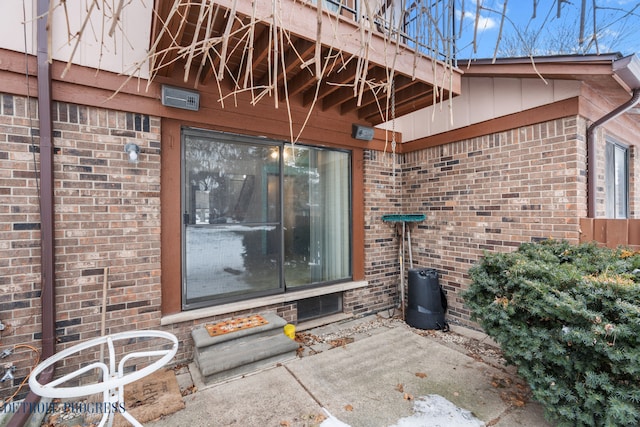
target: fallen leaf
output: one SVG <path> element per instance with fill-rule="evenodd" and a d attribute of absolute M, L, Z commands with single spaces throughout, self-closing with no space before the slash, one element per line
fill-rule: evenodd
<path fill-rule="evenodd" d="M 329 341 L 329 343 L 332 348 L 341 347 L 346 347 L 346 345 L 354 342 L 354 338 L 350 337 L 343 337 L 345 338 L 340 338 L 332 340 Z"/>
<path fill-rule="evenodd" d="M 408 393 L 404 393 L 404 400 L 408 400 L 409 401 L 413 400 L 413 396 L 412 395 Z"/>
<path fill-rule="evenodd" d="M 281 427 L 289 427 L 291 426 L 290 422 L 285 420 L 286 421 L 281 421 L 280 424 Z"/>
<path fill-rule="evenodd" d="M 353 409 L 352 405 L 348 404 L 343 408 L 347 411 L 353 411 Z"/>
<path fill-rule="evenodd" d="M 519 398 L 516 398 L 512 400 L 513 405 L 517 407 L 524 407 L 526 403 L 525 401 Z"/>
<path fill-rule="evenodd" d="M 313 420 L 315 424 L 316 423 L 319 424 L 326 420 L 328 418 L 323 414 L 316 414 Z"/>
<path fill-rule="evenodd" d="M 427 374 L 422 372 L 418 372 L 414 375 L 420 378 L 426 378 L 427 376 Z"/>
<path fill-rule="evenodd" d="M 295 341 L 305 345 L 313 345 L 321 341 L 319 337 L 315 335 L 309 333 L 303 332 L 299 332 L 301 333 L 296 333 L 295 337 Z"/>
<path fill-rule="evenodd" d="M 180 392 L 183 397 L 194 393 L 197 391 L 197 386 L 193 385 L 191 385 Z"/>
<path fill-rule="evenodd" d="M 467 353 L 467 355 L 475 360 L 480 362 L 484 362 L 483 358 L 479 355 L 474 353 Z"/>
<path fill-rule="evenodd" d="M 395 386 L 395 390 L 399 392 L 403 392 L 404 390 L 403 384 L 400 383 Z"/>
<path fill-rule="evenodd" d="M 505 388 L 511 386 L 513 382 L 510 378 L 506 378 L 498 377 L 494 376 L 492 379 L 491 384 L 494 388 Z"/>
<path fill-rule="evenodd" d="M 519 393 L 507 392 L 501 392 L 500 396 L 503 401 L 516 407 L 522 407 L 526 405 L 527 399 L 525 395 Z"/>

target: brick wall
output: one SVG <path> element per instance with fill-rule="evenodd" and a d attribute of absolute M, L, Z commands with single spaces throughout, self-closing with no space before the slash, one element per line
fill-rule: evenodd
<path fill-rule="evenodd" d="M 437 269 L 450 300 L 449 320 L 472 325 L 458 293 L 468 285 L 467 270 L 486 251 L 510 251 L 524 242 L 551 237 L 578 240 L 578 219 L 586 214 L 585 121 L 574 117 L 400 155 L 366 150 L 364 160 L 365 216 L 365 274 L 370 286 L 344 293 L 344 311 L 358 315 L 388 309 L 396 305 L 399 279 L 398 236 L 394 225 L 381 220 L 383 214 L 424 213 L 428 218 L 411 229 L 414 266 Z M 55 191 L 56 298 L 58 351 L 100 334 L 102 290 L 105 267 L 109 269 L 106 333 L 138 329 L 160 328 L 160 119 L 143 115 L 54 102 L 54 146 L 59 150 L 54 157 Z M 36 171 L 38 156 L 31 147 L 38 144 L 37 104 L 22 97 L 0 94 L 0 299 L 0 320 L 7 326 L 0 337 L 0 351 L 23 343 L 40 347 L 40 239 Z M 183 362 L 192 359 L 191 329 L 199 324 L 250 314 L 247 310 L 163 327 L 176 335 L 181 342 L 176 361 Z M 31 350 L 22 346 L 6 361 L 16 364 L 16 385 L 26 374 L 34 362 Z M 274 311 L 290 322 L 296 322 L 296 303 L 292 302 L 251 310 L 255 312 Z M 123 146 L 132 141 L 141 147 L 140 163 L 129 164 Z M 59 372 L 73 370 L 90 357 L 71 359 Z M 4 396 L 16 390 L 9 384 L 0 384 Z"/>
<path fill-rule="evenodd" d="M 451 321 L 473 325 L 469 320 L 469 314 L 458 293 L 469 285 L 467 270 L 487 251 L 513 251 L 520 243 L 547 238 L 566 239 L 577 242 L 579 231 L 578 219 L 586 214 L 585 125 L 581 118 L 571 117 L 464 141 L 460 141 L 407 154 L 401 158 L 402 184 L 394 186 L 387 167 L 391 158 L 389 154 L 370 152 L 366 167 L 367 278 L 382 294 L 387 290 L 395 291 L 398 281 L 397 240 L 392 229 L 380 221 L 381 213 L 424 213 L 427 219 L 411 228 L 414 266 L 418 268 L 434 268 L 440 272 L 440 282 L 448 294 L 449 308 L 448 317 Z M 395 212 L 397 195 L 401 195 L 402 208 Z M 381 297 L 379 306 L 389 299 Z"/>
<path fill-rule="evenodd" d="M 638 145 L 629 145 L 629 180 L 630 178 L 629 187 L 629 218 L 637 219 L 640 218 L 640 179 L 637 178 L 640 176 L 640 156 L 638 156 Z M 637 144 L 638 141 L 627 141 L 628 144 Z"/>
<path fill-rule="evenodd" d="M 368 282 L 368 287 L 347 292 L 344 297 L 345 311 L 358 315 L 382 310 L 394 307 L 399 302 L 393 300 L 397 298 L 399 264 L 398 257 L 398 239 L 395 233 L 395 225 L 381 221 L 382 215 L 400 213 L 402 206 L 401 175 L 402 171 L 401 156 L 383 152 L 367 150 L 364 154 L 364 218 L 365 236 L 364 240 L 365 266 L 365 278 Z"/>
<path fill-rule="evenodd" d="M 606 150 L 605 148 L 607 139 L 629 146 L 629 160 L 628 165 L 629 171 L 629 183 L 628 194 L 629 210 L 628 214 L 629 218 L 639 218 L 638 206 L 640 206 L 640 180 L 636 179 L 637 173 L 640 166 L 640 160 L 637 155 L 637 147 L 633 144 L 638 141 L 626 141 L 604 127 L 600 127 L 596 129 L 595 135 L 597 142 L 596 167 L 597 192 L 596 203 L 596 218 L 606 218 L 606 202 L 605 198 L 606 178 Z"/>
<path fill-rule="evenodd" d="M 104 269 L 109 268 L 106 318 L 106 332 L 114 333 L 126 330 L 156 328 L 160 323 L 160 119 L 148 116 L 55 102 L 53 108 L 55 207 L 56 335 L 58 351 L 84 340 L 100 336 L 102 294 Z M 25 98 L 2 93 L 0 108 L 0 319 L 6 326 L 0 338 L 0 350 L 18 346 L 15 354 L 3 359 L 4 363 L 12 363 L 17 367 L 14 384 L 18 384 L 35 362 L 31 350 L 20 345 L 30 345 L 40 349 L 40 228 L 37 172 L 39 167 L 38 142 L 37 104 L 31 100 L 29 109 Z M 133 141 L 141 148 L 139 164 L 129 164 L 123 147 Z M 59 373 L 75 369 L 82 360 L 71 359 L 69 366 L 60 366 Z M 9 394 L 16 390 L 8 381 L 0 385 Z"/>

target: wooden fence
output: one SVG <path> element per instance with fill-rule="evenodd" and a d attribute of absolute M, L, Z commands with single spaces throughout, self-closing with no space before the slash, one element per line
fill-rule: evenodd
<path fill-rule="evenodd" d="M 588 242 L 595 241 L 611 248 L 616 248 L 619 246 L 627 246 L 636 250 L 640 250 L 640 219 L 620 219 L 590 218 L 580 218 L 580 242 Z"/>

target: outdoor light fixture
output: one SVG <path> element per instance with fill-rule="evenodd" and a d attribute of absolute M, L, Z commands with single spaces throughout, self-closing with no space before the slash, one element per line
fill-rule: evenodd
<path fill-rule="evenodd" d="M 374 132 L 374 128 L 356 124 L 352 124 L 352 138 L 360 140 L 369 141 L 373 140 Z"/>
<path fill-rule="evenodd" d="M 139 159 L 139 157 L 140 149 L 138 145 L 134 143 L 127 143 L 125 146 L 124 150 L 128 155 L 128 159 L 130 163 L 138 163 Z"/>

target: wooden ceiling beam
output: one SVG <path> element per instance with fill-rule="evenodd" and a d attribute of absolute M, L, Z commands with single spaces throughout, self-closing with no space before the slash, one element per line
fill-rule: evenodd
<path fill-rule="evenodd" d="M 318 91 L 318 99 L 322 100 L 331 94 L 339 90 L 349 91 L 353 94 L 353 82 L 357 65 L 356 61 L 349 61 L 346 65 L 342 64 L 338 65 L 335 63 L 331 64 L 332 69 L 327 72 L 319 90 Z M 303 105 L 306 106 L 310 104 L 315 99 L 316 93 L 316 89 L 315 87 L 305 92 L 303 99 Z"/>
<path fill-rule="evenodd" d="M 221 56 L 222 40 L 221 40 L 210 48 L 208 54 L 210 57 L 208 61 L 209 65 L 206 72 L 202 76 L 200 81 L 204 86 L 208 83 L 210 79 L 218 74 L 221 63 Z M 239 31 L 244 24 L 242 20 L 237 16 L 230 16 L 226 19 L 223 15 L 222 22 L 215 27 L 218 28 L 226 28 L 230 19 L 234 20 L 232 24 L 229 33 L 231 35 L 229 39 L 225 54 L 225 61 L 229 57 L 228 52 L 235 50 L 236 46 L 233 45 L 233 41 L 238 39 L 233 35 Z M 223 33 L 219 32 L 220 35 L 215 37 L 222 37 Z"/>
<path fill-rule="evenodd" d="M 216 37 L 219 33 L 217 33 L 217 23 L 219 19 L 219 15 L 225 12 L 221 12 L 221 8 L 219 6 L 212 3 L 210 5 L 210 9 L 209 13 L 207 17 L 207 29 L 205 30 L 204 37 L 207 39 L 211 39 Z M 207 54 L 202 54 L 200 60 L 200 64 L 196 76 L 195 82 L 196 88 L 199 83 L 203 83 L 203 80 L 206 74 L 207 68 L 210 62 L 210 59 Z"/>
<path fill-rule="evenodd" d="M 281 87 L 286 74 L 288 79 L 300 72 L 305 72 L 305 70 L 300 70 L 300 65 L 312 55 L 315 49 L 315 44 L 303 39 L 297 39 L 287 50 L 285 54 L 285 62 L 284 67 L 278 67 L 281 71 L 277 77 L 276 86 Z M 266 71 L 260 78 L 256 79 L 256 87 L 263 87 L 270 86 L 272 82 L 269 77 L 269 71 Z"/>
<path fill-rule="evenodd" d="M 353 106 L 349 109 L 345 109 L 341 111 L 346 112 L 356 109 L 359 93 L 354 93 L 353 83 L 351 87 L 342 87 L 337 91 L 323 99 L 323 110 L 326 110 L 337 105 L 341 105 L 348 102 Z M 386 81 L 388 77 L 387 74 L 386 69 L 382 67 L 374 67 L 370 66 L 367 72 L 366 76 L 362 76 L 365 80 L 374 84 L 379 84 Z M 373 94 L 372 89 L 368 84 L 363 90 L 363 97 L 368 94 L 375 100 L 376 96 Z M 355 71 L 351 74 L 355 75 Z"/>
<path fill-rule="evenodd" d="M 377 96 L 373 91 L 369 90 L 364 93 L 359 106 L 357 98 L 351 99 L 341 105 L 341 110 L 343 114 L 347 112 L 352 111 L 357 108 L 361 108 L 376 102 L 376 100 L 386 96 L 386 91 L 380 92 L 379 91 Z M 396 75 L 395 80 L 395 89 L 397 92 L 406 88 L 415 83 L 411 78 L 401 75 Z"/>
<path fill-rule="evenodd" d="M 156 53 L 152 65 L 152 69 L 157 71 L 157 75 L 164 76 L 170 76 L 173 72 L 178 55 L 178 51 L 182 46 L 184 34 L 188 21 L 186 18 L 190 12 L 191 7 L 190 3 L 183 3 L 178 6 L 177 11 L 173 14 L 170 21 L 165 23 L 159 22 L 154 23 L 154 28 L 157 32 L 154 38 L 159 36 L 161 31 L 162 37 L 156 48 Z M 163 19 L 167 19 L 173 7 L 172 2 L 156 2 L 158 13 Z M 163 26 L 165 27 L 164 33 L 162 32 Z M 157 16 L 155 21 L 160 20 Z"/>
<path fill-rule="evenodd" d="M 287 85 L 287 92 L 290 98 L 308 89 L 317 85 L 318 81 L 316 77 L 313 73 L 314 67 L 305 67 L 292 78 L 288 80 Z"/>
<path fill-rule="evenodd" d="M 395 97 L 396 109 L 396 116 L 399 116 L 399 109 L 403 104 L 411 102 L 417 98 L 429 96 L 432 92 L 432 87 L 418 81 L 401 91 L 396 91 Z M 379 105 L 376 103 L 368 105 L 358 109 L 358 114 L 359 118 L 370 120 L 373 117 L 379 116 L 381 121 L 384 117 L 387 100 L 387 96 L 379 98 Z M 382 114 L 379 108 L 383 109 Z"/>
<path fill-rule="evenodd" d="M 238 77 L 238 86 L 246 89 L 252 86 L 255 79 L 254 74 L 258 65 L 267 58 L 270 52 L 272 43 L 271 44 L 270 31 L 263 26 L 257 25 L 253 28 L 256 35 L 253 46 L 249 46 L 249 40 L 245 41 L 244 54 L 242 55 L 243 61 L 239 63 L 237 68 L 231 74 Z M 247 61 L 249 57 L 251 60 L 250 65 Z"/>
<path fill-rule="evenodd" d="M 304 39 L 297 39 L 289 49 L 285 55 L 285 63 L 283 68 L 286 73 L 280 73 L 278 77 L 278 82 L 282 82 L 286 76 L 294 75 L 297 74 L 296 70 L 300 72 L 300 66 L 310 58 L 315 51 L 315 44 Z"/>
<path fill-rule="evenodd" d="M 282 0 L 282 6 L 279 10 L 280 22 L 285 22 L 287 31 L 299 37 L 311 40 L 319 40 L 324 44 L 330 44 L 336 52 L 339 51 L 348 57 L 353 56 L 362 56 L 362 40 L 357 36 L 350 36 L 358 33 L 360 27 L 359 23 L 345 19 L 336 20 L 332 14 L 323 13 L 319 16 L 315 7 L 309 7 L 307 3 L 293 0 Z M 375 64 L 381 65 L 395 63 L 395 69 L 404 74 L 410 75 L 416 79 L 431 84 L 439 84 L 451 87 L 454 93 L 460 93 L 462 71 L 448 67 L 445 63 L 437 62 L 430 58 L 421 56 L 416 57 L 416 53 L 411 49 L 396 49 L 394 42 L 374 32 L 368 40 L 369 46 L 367 53 L 369 61 Z M 273 14 L 273 3 L 263 1 L 215 0 L 222 6 L 230 9 L 235 7 L 238 14 L 249 16 L 256 16 L 259 20 L 269 21 Z M 308 25 L 313 22 L 318 22 L 318 25 Z M 336 38 L 336 34 L 342 35 Z"/>
<path fill-rule="evenodd" d="M 420 109 L 433 105 L 434 102 L 433 97 L 433 90 L 430 90 L 429 92 L 419 97 L 415 98 L 408 102 L 406 102 L 401 105 L 397 106 L 396 111 L 396 116 L 401 116 Z M 448 95 L 445 94 L 444 99 L 446 100 L 448 99 Z"/>

